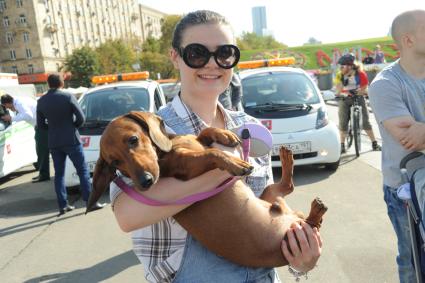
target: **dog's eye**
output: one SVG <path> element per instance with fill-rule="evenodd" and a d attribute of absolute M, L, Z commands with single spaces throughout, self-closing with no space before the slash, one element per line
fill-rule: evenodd
<path fill-rule="evenodd" d="M 139 138 L 136 136 L 131 136 L 128 141 L 129 146 L 132 148 L 137 146 L 138 144 Z"/>

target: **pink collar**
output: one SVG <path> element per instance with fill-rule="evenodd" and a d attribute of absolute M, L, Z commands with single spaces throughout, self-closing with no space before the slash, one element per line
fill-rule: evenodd
<path fill-rule="evenodd" d="M 135 190 L 125 182 L 123 181 L 121 177 L 116 177 L 113 182 L 122 190 L 129 196 L 133 199 L 144 204 L 152 206 L 162 206 L 180 204 L 190 204 L 206 199 L 215 195 L 227 188 L 233 185 L 236 181 L 240 179 L 237 175 L 229 178 L 222 183 L 214 189 L 209 191 L 200 193 L 196 193 L 186 197 L 171 202 L 167 202 L 155 200 L 142 195 Z M 243 155 L 245 162 L 248 158 L 248 156 L 250 149 L 250 136 L 249 131 L 250 130 L 246 129 L 246 133 L 242 133 L 242 143 Z"/>

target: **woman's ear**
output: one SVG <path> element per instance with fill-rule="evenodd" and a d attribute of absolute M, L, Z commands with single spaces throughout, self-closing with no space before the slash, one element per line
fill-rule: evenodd
<path fill-rule="evenodd" d="M 178 59 L 179 55 L 175 49 L 173 48 L 171 48 L 170 51 L 170 58 L 173 64 L 175 69 L 179 69 Z"/>

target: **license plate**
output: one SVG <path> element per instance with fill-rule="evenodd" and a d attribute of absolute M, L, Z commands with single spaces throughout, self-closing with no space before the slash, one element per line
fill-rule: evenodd
<path fill-rule="evenodd" d="M 292 151 L 293 154 L 297 154 L 302 153 L 311 152 L 311 142 L 309 141 L 304 141 L 306 142 L 291 143 L 285 144 L 273 145 L 272 155 L 279 155 L 279 150 L 281 146 L 284 146 Z"/>
<path fill-rule="evenodd" d="M 87 167 L 89 170 L 89 172 L 93 172 L 95 168 L 96 162 L 87 162 Z"/>

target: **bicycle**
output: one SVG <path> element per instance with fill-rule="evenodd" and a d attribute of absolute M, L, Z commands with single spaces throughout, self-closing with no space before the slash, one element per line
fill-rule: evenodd
<path fill-rule="evenodd" d="M 361 142 L 362 120 L 362 107 L 359 102 L 360 95 L 358 95 L 356 90 L 350 90 L 349 92 L 350 94 L 341 93 L 339 97 L 336 97 L 336 100 L 344 100 L 349 97 L 353 98 L 353 102 L 350 108 L 349 122 L 348 127 L 346 139 L 344 142 L 347 150 L 349 149 L 354 142 L 356 157 L 360 157 L 361 147 Z"/>

